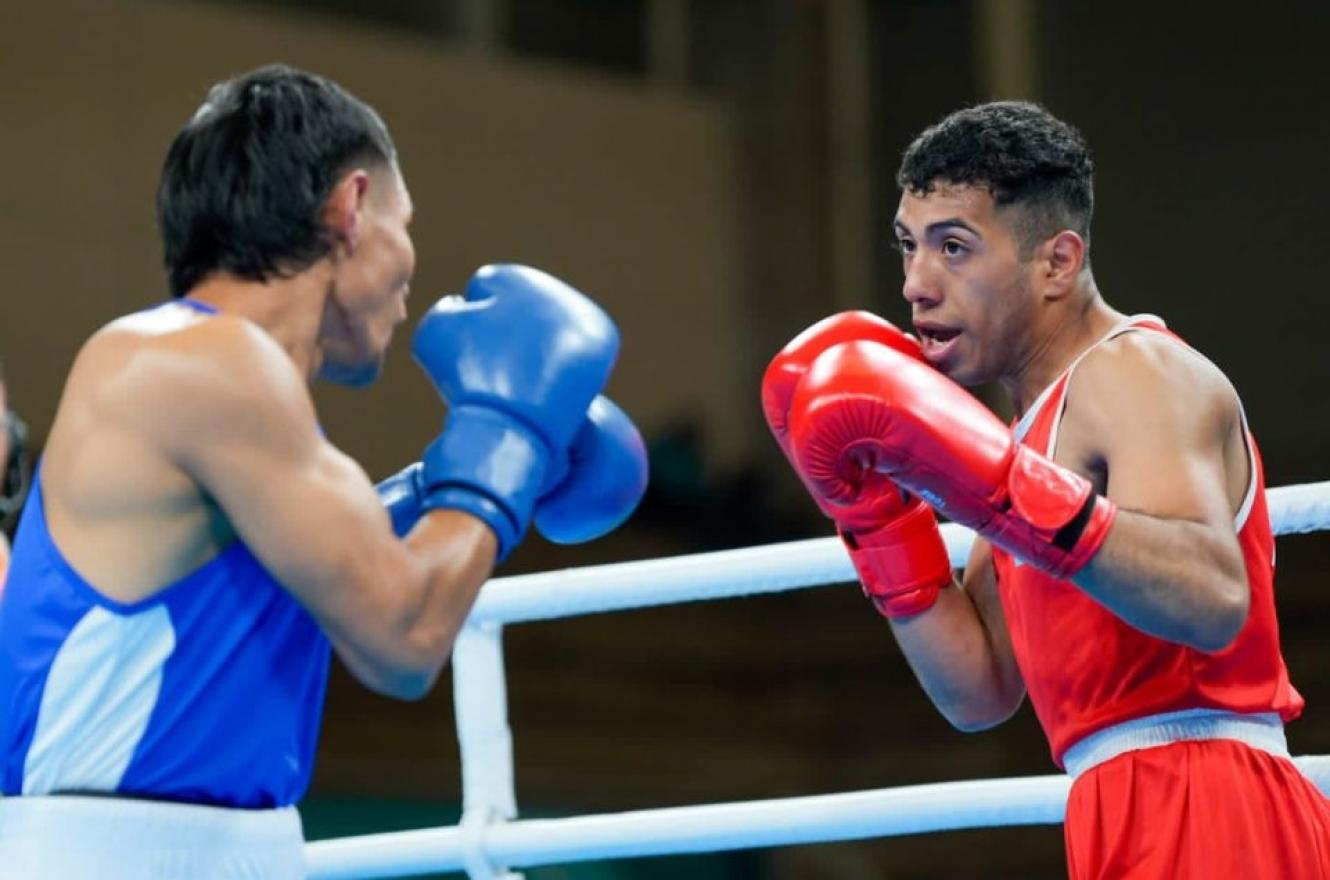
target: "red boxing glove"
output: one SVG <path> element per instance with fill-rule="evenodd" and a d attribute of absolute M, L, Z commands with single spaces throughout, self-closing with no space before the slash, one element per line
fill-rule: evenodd
<path fill-rule="evenodd" d="M 905 489 L 923 497 L 948 518 L 968 526 L 1017 558 L 1061 579 L 1069 579 L 1084 566 L 1104 542 L 1116 513 L 1116 505 L 1094 492 L 1089 481 L 1017 442 L 1008 428 L 970 394 L 937 371 L 895 349 L 870 342 L 846 342 L 826 349 L 810 366 L 790 405 L 790 438 L 801 473 L 815 490 L 831 500 L 855 498 L 842 477 L 849 459 L 859 468 L 881 471 Z"/>
<path fill-rule="evenodd" d="M 762 390 L 763 411 L 773 435 L 821 510 L 835 522 L 868 597 L 885 617 L 901 617 L 921 613 L 936 601 L 939 589 L 951 582 L 952 574 L 948 555 L 932 510 L 918 498 L 907 496 L 888 478 L 847 461 L 842 475 L 845 485 L 833 489 L 834 500 L 805 476 L 797 462 L 789 434 L 790 404 L 811 363 L 830 347 L 847 341 L 870 340 L 893 348 L 923 362 L 917 342 L 886 321 L 868 312 L 853 311 L 837 314 L 814 324 L 796 337 L 772 360 L 764 375 Z"/>
<path fill-rule="evenodd" d="M 871 341 L 892 347 L 924 363 L 918 342 L 885 320 L 867 311 L 846 311 L 820 320 L 796 336 L 772 359 L 765 372 L 762 385 L 762 401 L 765 417 L 779 445 L 793 466 L 795 461 L 789 445 L 788 422 L 789 407 L 796 388 L 814 359 L 831 347 L 843 342 Z"/>

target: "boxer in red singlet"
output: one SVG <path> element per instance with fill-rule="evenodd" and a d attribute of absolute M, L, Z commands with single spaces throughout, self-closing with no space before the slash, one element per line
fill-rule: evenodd
<path fill-rule="evenodd" d="M 1259 455 L 1236 393 L 1221 371 L 1151 316 L 1126 317 L 1103 301 L 1088 263 L 1093 165 L 1081 134 L 1033 104 L 1003 102 L 959 111 L 923 133 L 908 149 L 897 178 L 904 191 L 894 223 L 917 340 L 867 312 L 842 313 L 806 329 L 775 357 L 763 381 L 763 409 L 779 442 L 820 508 L 835 521 L 872 603 L 884 614 L 919 680 L 940 711 L 961 730 L 987 729 L 1013 715 L 1028 692 L 1057 762 L 1074 778 L 1065 825 L 1069 872 L 1074 880 L 1330 878 L 1330 805 L 1289 759 L 1282 726 L 1304 708 L 1280 654 L 1273 590 L 1274 548 Z M 960 583 L 953 579 L 933 509 L 980 534 Z M 1020 417 L 1009 429 L 959 386 L 1000 382 Z"/>

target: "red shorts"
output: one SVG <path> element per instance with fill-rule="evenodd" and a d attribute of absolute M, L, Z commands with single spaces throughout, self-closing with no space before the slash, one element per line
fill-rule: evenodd
<path fill-rule="evenodd" d="M 1064 828 L 1070 880 L 1307 880 L 1330 877 L 1330 801 L 1289 761 L 1229 739 L 1180 742 L 1124 753 L 1082 774 L 1071 787 Z"/>

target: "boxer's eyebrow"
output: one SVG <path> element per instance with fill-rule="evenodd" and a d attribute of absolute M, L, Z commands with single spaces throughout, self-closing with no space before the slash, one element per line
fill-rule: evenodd
<path fill-rule="evenodd" d="M 979 238 L 984 237 L 980 231 L 964 220 L 958 217 L 954 217 L 932 222 L 925 227 L 925 236 L 935 238 L 953 229 L 961 229 Z M 895 219 L 893 223 L 897 236 L 913 236 L 912 232 L 900 219 Z"/>
<path fill-rule="evenodd" d="M 935 236 L 954 228 L 958 228 L 964 230 L 977 237 L 982 238 L 982 234 L 978 230 L 962 219 L 957 217 L 931 222 L 926 228 L 925 232 L 930 236 Z"/>

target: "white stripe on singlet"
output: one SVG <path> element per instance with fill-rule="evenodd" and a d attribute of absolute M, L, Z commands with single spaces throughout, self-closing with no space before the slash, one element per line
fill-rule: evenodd
<path fill-rule="evenodd" d="M 133 614 L 118 614 L 95 605 L 72 628 L 52 661 L 43 688 L 33 739 L 25 757 L 22 794 L 39 795 L 63 790 L 116 791 L 146 730 L 161 690 L 163 666 L 176 648 L 176 638 L 169 614 L 164 605 L 156 605 Z"/>

